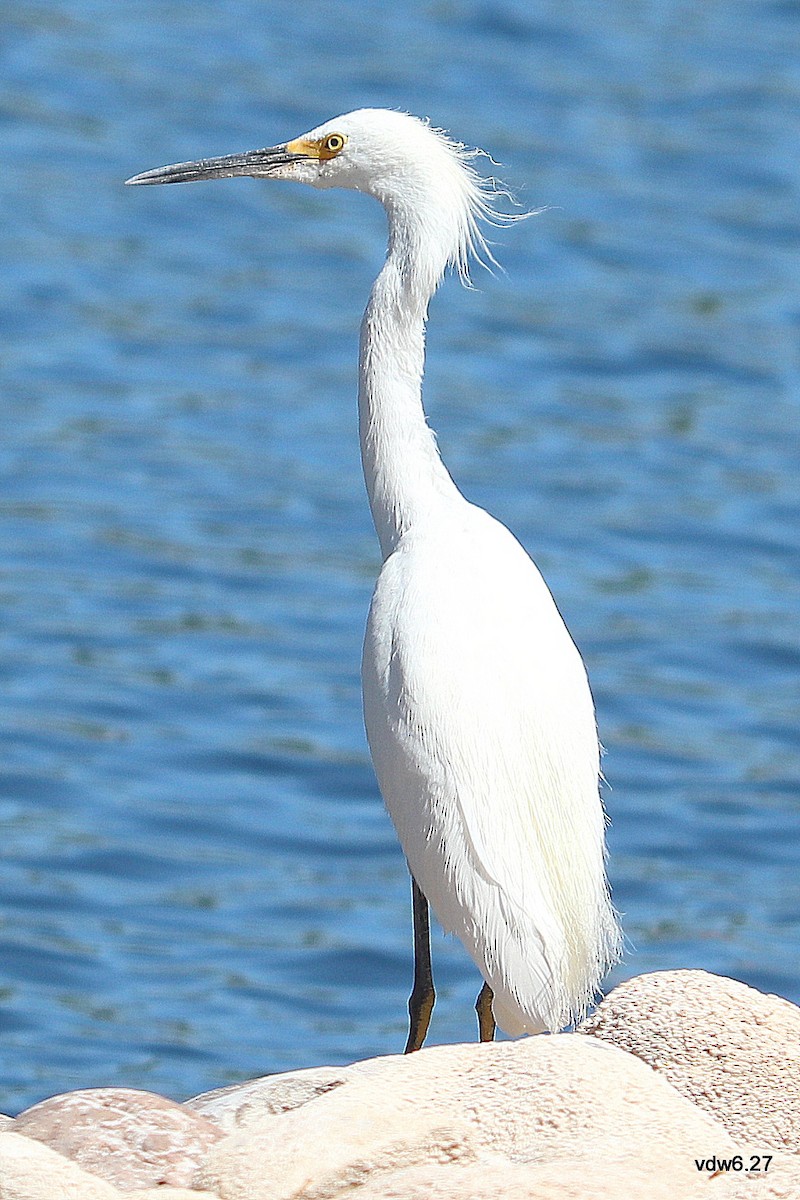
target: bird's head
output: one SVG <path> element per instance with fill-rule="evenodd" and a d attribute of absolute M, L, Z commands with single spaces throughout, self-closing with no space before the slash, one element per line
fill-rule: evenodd
<path fill-rule="evenodd" d="M 478 225 L 482 219 L 497 224 L 515 218 L 497 212 L 491 202 L 495 183 L 480 176 L 471 163 L 477 152 L 470 151 L 416 117 L 390 110 L 362 109 L 330 120 L 305 134 L 272 147 L 167 166 L 144 172 L 126 181 L 130 184 L 145 185 L 192 182 L 237 176 L 298 181 L 318 188 L 341 187 L 368 193 L 381 201 L 389 215 L 395 237 L 422 238 L 430 246 L 436 245 L 442 254 L 442 270 L 449 261 L 466 277 L 470 253 L 492 259 Z"/>

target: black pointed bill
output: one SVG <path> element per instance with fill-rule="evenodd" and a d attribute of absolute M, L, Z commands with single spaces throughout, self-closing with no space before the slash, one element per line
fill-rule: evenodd
<path fill-rule="evenodd" d="M 126 180 L 127 185 L 149 185 L 182 183 L 241 176 L 267 177 L 278 169 L 306 159 L 309 155 L 291 150 L 285 144 L 277 146 L 209 159 L 169 165 L 144 172 Z"/>

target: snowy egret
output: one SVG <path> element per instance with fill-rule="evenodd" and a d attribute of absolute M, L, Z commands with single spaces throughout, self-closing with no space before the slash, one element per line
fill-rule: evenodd
<path fill-rule="evenodd" d="M 467 277 L 470 257 L 489 254 L 479 223 L 500 219 L 492 204 L 493 183 L 477 174 L 471 152 L 417 118 L 392 111 L 365 109 L 336 118 L 287 143 L 265 149 L 158 168 L 133 177 L 129 184 L 168 184 L 244 175 L 358 190 L 379 199 L 388 217 L 388 251 L 365 310 L 360 337 L 359 428 L 366 487 L 383 559 L 368 617 L 362 667 L 365 726 L 379 785 L 410 867 L 412 885 L 415 964 L 407 1051 L 418 1049 L 426 1036 L 434 1001 L 429 932 L 429 902 L 445 930 L 458 935 L 485 979 L 477 1003 L 480 1039 L 492 1040 L 496 1023 L 510 1035 L 560 1030 L 583 1014 L 620 951 L 620 933 L 609 895 L 605 869 L 605 817 L 599 793 L 599 750 L 594 708 L 584 665 L 535 563 L 505 526 L 462 497 L 441 459 L 421 402 L 427 306 L 448 265 Z"/>

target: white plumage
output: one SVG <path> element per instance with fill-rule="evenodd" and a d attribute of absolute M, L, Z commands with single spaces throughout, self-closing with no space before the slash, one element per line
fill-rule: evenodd
<path fill-rule="evenodd" d="M 445 929 L 459 935 L 493 991 L 496 1020 L 509 1034 L 560 1029 L 584 1010 L 615 947 L 615 923 L 608 907 L 603 871 L 603 815 L 598 799 L 598 753 L 593 711 L 583 665 L 540 575 L 513 536 L 484 512 L 460 500 L 445 517 L 405 536 L 383 566 L 371 607 L 364 653 L 363 678 L 367 732 L 380 785 L 414 876 Z"/>
<path fill-rule="evenodd" d="M 369 744 L 382 793 L 415 879 L 445 928 L 461 939 L 493 993 L 495 1020 L 510 1034 L 560 1029 L 583 1014 L 620 950 L 620 934 L 605 882 L 604 815 L 598 792 L 599 752 L 593 704 L 582 660 L 536 567 L 509 530 L 461 496 L 439 456 L 421 404 L 426 307 L 448 264 L 466 275 L 470 253 L 488 254 L 478 221 L 499 218 L 490 205 L 491 186 L 476 174 L 468 152 L 414 117 L 381 110 L 362 110 L 336 119 L 281 147 L 150 171 L 131 182 L 160 184 L 239 174 L 295 179 L 318 187 L 341 186 L 367 192 L 384 204 L 390 226 L 387 260 L 374 285 L 361 327 L 359 421 L 365 481 L 384 560 L 370 608 L 363 657 L 364 712 Z"/>

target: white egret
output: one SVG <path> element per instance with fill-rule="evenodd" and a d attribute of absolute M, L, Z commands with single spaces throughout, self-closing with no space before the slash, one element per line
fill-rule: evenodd
<path fill-rule="evenodd" d="M 363 470 L 383 562 L 369 612 L 362 665 L 365 726 L 379 785 L 408 861 L 412 879 L 415 966 L 407 1051 L 418 1049 L 426 1036 L 434 999 L 428 922 L 430 901 L 444 929 L 459 936 L 485 980 L 476 1005 L 481 1040 L 492 1040 L 496 1023 L 510 1035 L 560 1030 L 583 1014 L 620 951 L 620 932 L 609 897 L 605 868 L 604 813 L 599 794 L 599 749 L 593 704 L 584 664 L 534 563 L 506 527 L 461 496 L 440 457 L 421 402 L 427 306 L 448 265 L 466 275 L 470 256 L 489 253 L 478 224 L 494 218 L 491 182 L 479 177 L 468 151 L 422 121 L 399 112 L 365 109 L 336 118 L 293 140 L 271 148 L 158 168 L 127 181 L 134 184 L 167 184 L 242 175 L 356 189 L 380 200 L 388 217 L 388 251 L 365 310 L 360 338 L 359 421 Z"/>

